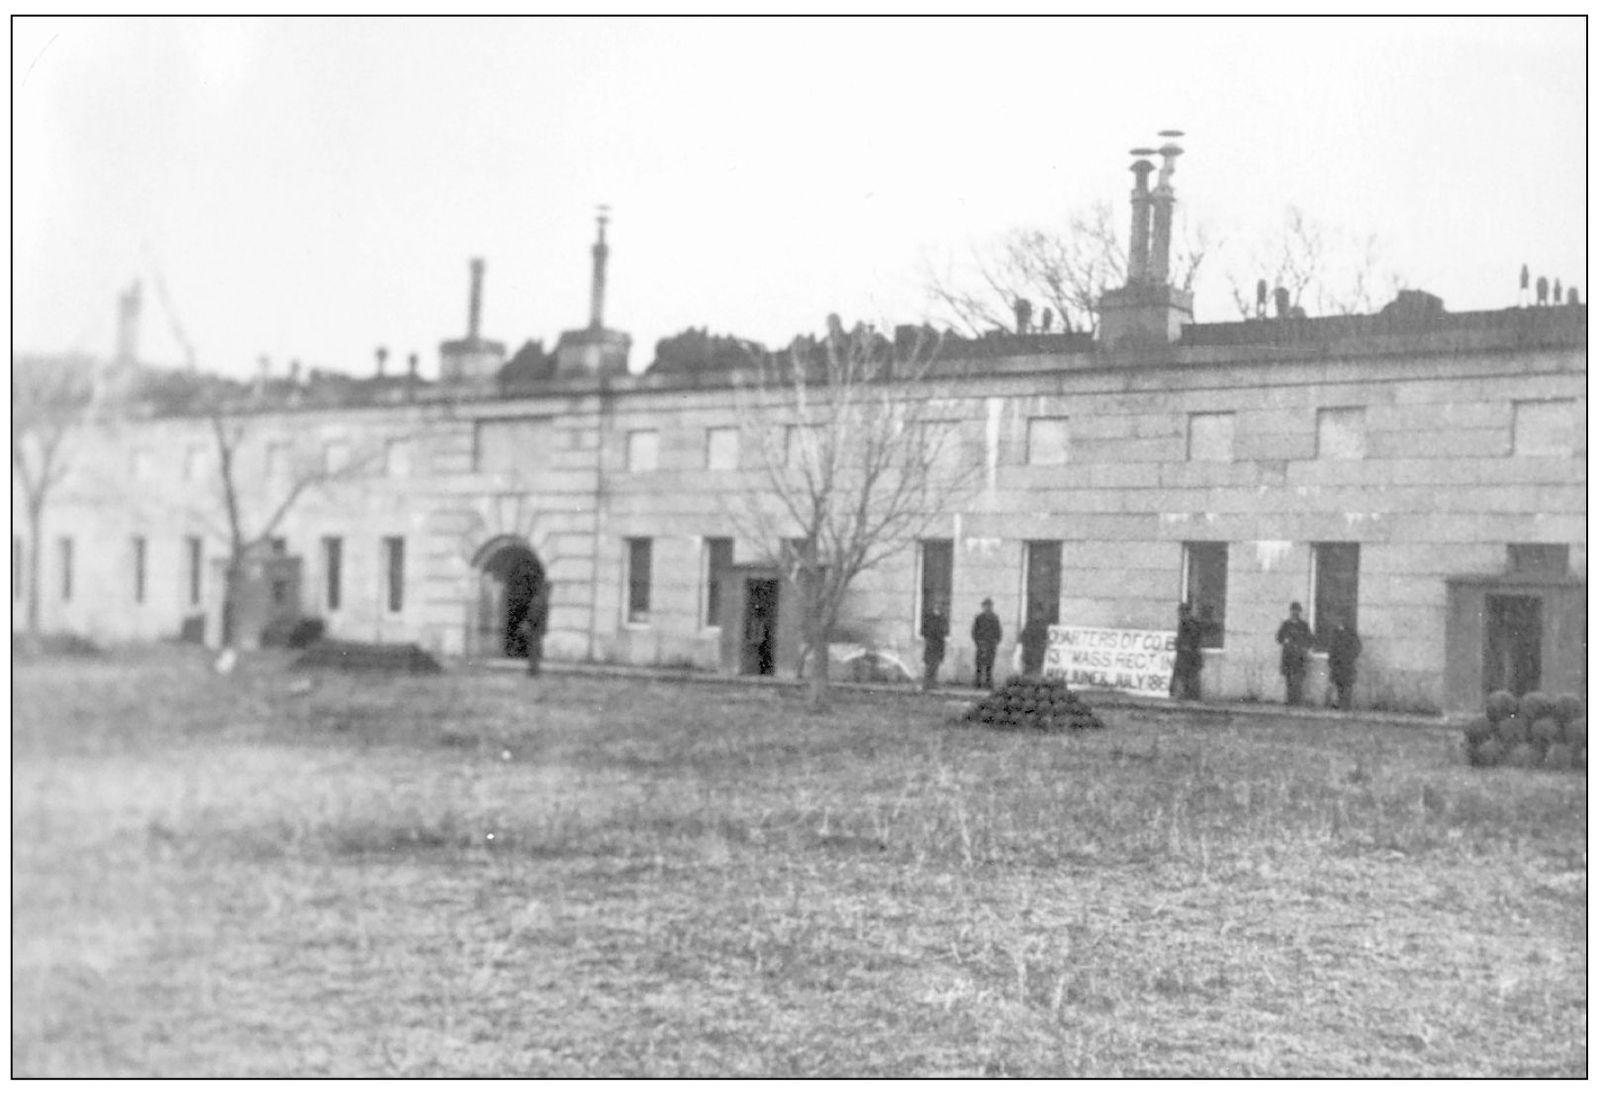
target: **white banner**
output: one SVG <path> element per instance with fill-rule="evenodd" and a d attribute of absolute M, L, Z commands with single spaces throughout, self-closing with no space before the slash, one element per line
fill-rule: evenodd
<path fill-rule="evenodd" d="M 1049 628 L 1049 640 L 1043 670 L 1045 674 L 1064 678 L 1069 688 L 1095 688 L 1162 697 L 1168 696 L 1175 659 L 1175 632 L 1167 632 L 1054 625 Z"/>

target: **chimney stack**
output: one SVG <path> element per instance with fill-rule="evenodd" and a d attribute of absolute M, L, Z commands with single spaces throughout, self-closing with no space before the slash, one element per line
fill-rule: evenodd
<path fill-rule="evenodd" d="M 131 364 L 137 361 L 137 345 L 141 306 L 141 285 L 136 280 L 125 292 L 119 295 L 116 360 L 120 364 Z"/>
<path fill-rule="evenodd" d="M 1568 291 L 1566 303 L 1572 306 L 1579 305 L 1579 298 L 1578 289 L 1572 286 Z"/>
<path fill-rule="evenodd" d="M 597 241 L 592 249 L 593 263 L 590 327 L 593 331 L 603 329 L 603 314 L 605 287 L 605 269 L 609 250 L 606 242 L 605 229 L 609 219 L 610 210 L 607 205 L 598 206 L 597 222 L 598 226 Z"/>
<path fill-rule="evenodd" d="M 388 354 L 387 348 L 383 346 L 378 346 L 375 351 L 376 367 L 376 376 L 382 378 L 385 373 L 385 367 Z"/>
<path fill-rule="evenodd" d="M 1154 284 L 1168 285 L 1173 208 L 1175 197 L 1171 182 L 1176 159 L 1184 150 L 1171 140 L 1158 149 L 1164 160 L 1156 185 L 1152 192 L 1153 216 L 1152 238 L 1148 274 Z M 1177 137 L 1182 135 L 1180 131 L 1168 130 L 1159 135 L 1166 137 Z"/>
<path fill-rule="evenodd" d="M 481 304 L 484 260 L 476 257 L 470 260 L 470 294 L 467 338 L 471 341 L 478 339 L 480 331 Z"/>
<path fill-rule="evenodd" d="M 1548 280 L 1544 275 L 1537 278 L 1536 289 L 1537 302 L 1538 306 L 1546 306 L 1548 297 Z"/>
<path fill-rule="evenodd" d="M 1277 319 L 1285 319 L 1290 317 L 1291 308 L 1289 290 L 1282 286 L 1277 286 L 1274 291 L 1274 298 Z"/>
<path fill-rule="evenodd" d="M 1147 179 L 1154 168 L 1152 162 L 1140 157 L 1129 168 L 1135 176 L 1135 185 L 1131 196 L 1132 211 L 1129 256 L 1127 266 L 1127 285 L 1144 284 L 1148 278 L 1148 256 L 1150 245 L 1150 228 L 1152 205 Z M 1154 154 L 1153 149 L 1139 148 L 1131 151 L 1133 156 L 1142 157 Z"/>

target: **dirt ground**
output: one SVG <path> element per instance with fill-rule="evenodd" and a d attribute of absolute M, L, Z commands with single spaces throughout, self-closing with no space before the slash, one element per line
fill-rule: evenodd
<path fill-rule="evenodd" d="M 830 715 L 808 714 L 791 691 L 701 683 L 454 673 L 439 678 L 300 677 L 266 654 L 219 678 L 199 655 L 165 649 L 13 663 L 13 1073 L 17 1075 L 430 1076 L 1140 1076 L 1584 1076 L 1586 1068 L 1585 778 L 1580 773 L 1466 768 L 1447 729 L 1148 711 L 1105 711 L 1108 729 L 1071 737 L 998 732 L 956 722 L 960 707 L 934 696 L 842 694 Z"/>

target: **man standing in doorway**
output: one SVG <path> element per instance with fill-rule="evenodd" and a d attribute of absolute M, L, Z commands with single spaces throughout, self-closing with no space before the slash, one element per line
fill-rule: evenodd
<path fill-rule="evenodd" d="M 989 690 L 993 685 L 993 668 L 997 649 L 1002 637 L 1002 629 L 999 618 L 993 611 L 993 601 L 989 598 L 982 600 L 982 612 L 975 617 L 971 630 L 971 637 L 975 646 L 975 688 Z"/>
<path fill-rule="evenodd" d="M 1046 604 L 1032 604 L 1025 626 L 1021 630 L 1019 639 L 1022 652 L 1022 671 L 1025 676 L 1037 676 L 1042 673 L 1046 650 L 1050 638 L 1049 625 L 1046 618 Z"/>
<path fill-rule="evenodd" d="M 1331 637 L 1328 650 L 1330 680 L 1336 692 L 1336 705 L 1343 710 L 1351 710 L 1352 692 L 1356 677 L 1356 665 L 1362 646 L 1361 640 L 1354 630 L 1344 622 L 1337 626 Z"/>
<path fill-rule="evenodd" d="M 1286 695 L 1286 706 L 1302 705 L 1308 652 L 1313 644 L 1313 635 L 1307 623 L 1302 617 L 1302 606 L 1297 602 L 1291 602 L 1289 618 L 1281 624 L 1275 639 L 1281 646 L 1281 672 L 1285 679 Z"/>
<path fill-rule="evenodd" d="M 927 691 L 934 688 L 939 666 L 944 659 L 946 639 L 949 633 L 949 625 L 942 605 L 936 604 L 926 612 L 921 630 L 924 641 L 924 668 L 923 689 Z"/>
<path fill-rule="evenodd" d="M 521 628 L 527 644 L 527 655 L 528 661 L 527 676 L 539 676 L 543 647 L 543 641 L 547 625 L 549 603 L 548 598 L 548 587 L 543 581 L 531 598 Z"/>
<path fill-rule="evenodd" d="M 1202 623 L 1193 615 L 1190 603 L 1185 601 L 1179 606 L 1173 675 L 1171 683 L 1171 696 L 1181 700 L 1200 700 L 1200 677 L 1202 665 Z"/>

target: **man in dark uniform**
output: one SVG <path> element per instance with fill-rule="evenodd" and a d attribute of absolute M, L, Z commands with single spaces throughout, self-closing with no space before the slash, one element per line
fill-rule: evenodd
<path fill-rule="evenodd" d="M 527 642 L 528 676 L 539 676 L 544 635 L 547 627 L 548 610 L 549 604 L 547 586 L 542 583 L 530 600 L 526 614 L 520 628 Z"/>
<path fill-rule="evenodd" d="M 1286 705 L 1302 705 L 1308 651 L 1313 646 L 1313 635 L 1307 623 L 1302 617 L 1302 605 L 1293 601 L 1290 605 L 1290 617 L 1281 624 L 1275 639 L 1281 646 L 1281 672 L 1285 679 Z"/>
<path fill-rule="evenodd" d="M 927 611 L 924 617 L 921 632 L 924 642 L 924 667 L 923 690 L 930 690 L 934 687 L 939 666 L 944 658 L 946 641 L 949 633 L 949 625 L 942 605 L 936 604 Z"/>
<path fill-rule="evenodd" d="M 1328 650 L 1330 679 L 1337 692 L 1337 706 L 1343 710 L 1351 710 L 1352 691 L 1356 677 L 1356 664 L 1363 644 L 1354 630 L 1344 622 L 1337 626 L 1331 637 Z"/>
<path fill-rule="evenodd" d="M 1023 674 L 1029 676 L 1037 676 L 1041 674 L 1049 638 L 1049 626 L 1044 605 L 1038 604 L 1032 607 L 1026 623 L 1020 634 L 1020 643 L 1022 650 Z"/>
<path fill-rule="evenodd" d="M 1176 639 L 1174 671 L 1171 686 L 1171 696 L 1183 700 L 1200 700 L 1200 676 L 1202 665 L 1202 623 L 1193 616 L 1190 602 L 1183 602 L 1179 608 Z"/>
<path fill-rule="evenodd" d="M 992 599 L 987 598 L 982 601 L 982 612 L 975 617 L 971 630 L 971 637 L 975 646 L 975 688 L 989 689 L 994 685 L 992 677 L 995 657 L 1003 633 L 999 618 L 994 612 Z"/>

